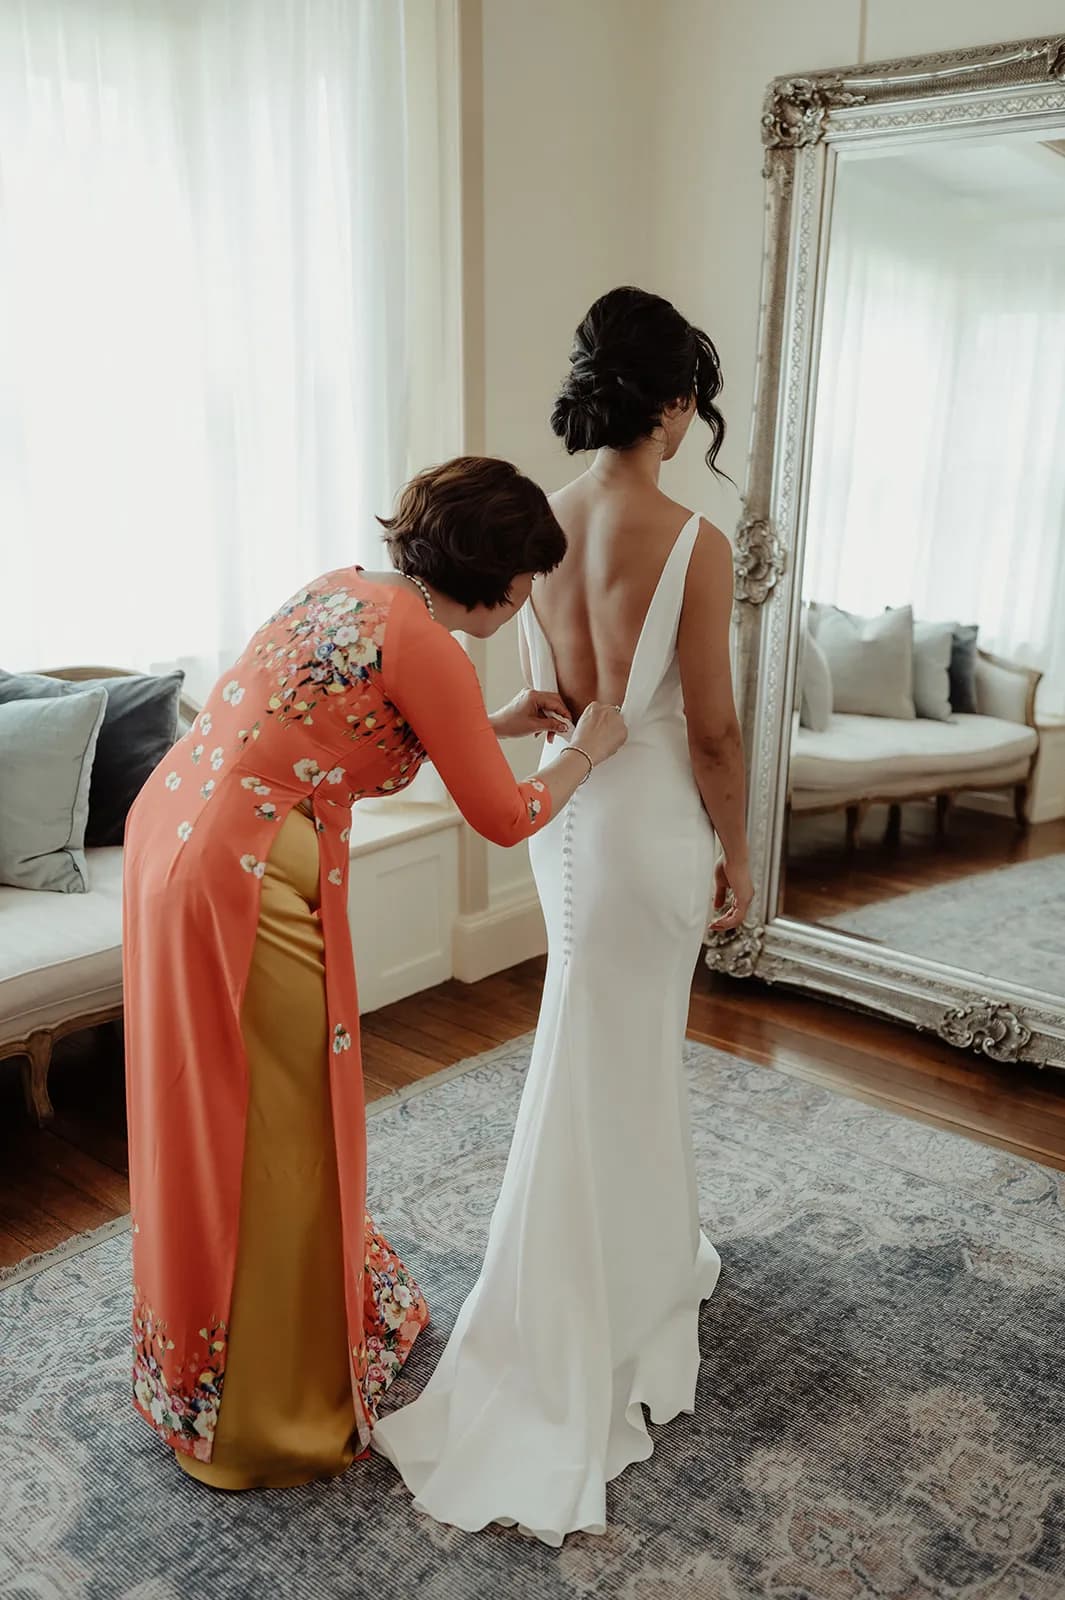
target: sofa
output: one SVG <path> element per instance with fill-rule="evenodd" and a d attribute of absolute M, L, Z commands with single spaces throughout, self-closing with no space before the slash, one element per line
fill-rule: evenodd
<path fill-rule="evenodd" d="M 1029 791 L 1040 739 L 1035 725 L 1035 695 L 1040 673 L 982 650 L 978 652 L 975 671 L 976 711 L 955 714 L 948 720 L 876 716 L 833 712 L 822 730 L 801 726 L 798 709 L 794 714 L 788 792 L 788 815 L 845 811 L 848 843 L 856 842 L 864 813 L 874 803 L 889 804 L 889 833 L 898 834 L 902 802 L 934 800 L 939 827 L 943 826 L 953 798 L 963 791 L 1010 790 L 1018 824 L 1027 823 Z"/>
<path fill-rule="evenodd" d="M 122 961 L 121 926 L 123 850 L 119 845 L 85 849 L 89 883 L 85 893 L 62 893 L 0 886 L 0 1058 L 20 1057 L 27 1107 L 40 1124 L 53 1115 L 47 1082 L 53 1046 L 64 1035 L 120 1019 L 122 1012 Z M 42 675 L 74 683 L 137 676 L 114 668 L 87 667 L 54 670 Z M 184 732 L 198 712 L 194 704 L 182 696 L 178 732 Z"/>

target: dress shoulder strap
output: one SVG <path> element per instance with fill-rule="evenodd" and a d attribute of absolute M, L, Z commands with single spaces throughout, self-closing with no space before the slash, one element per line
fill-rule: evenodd
<path fill-rule="evenodd" d="M 518 612 L 518 620 L 525 646 L 532 675 L 532 687 L 551 692 L 558 692 L 557 673 L 552 650 L 542 629 L 530 597 Z"/>

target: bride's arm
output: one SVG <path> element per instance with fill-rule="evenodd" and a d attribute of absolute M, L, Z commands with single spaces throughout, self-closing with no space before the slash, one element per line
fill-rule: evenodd
<path fill-rule="evenodd" d="M 528 641 L 523 620 L 519 615 L 517 628 L 519 644 L 519 657 L 523 684 L 528 689 L 534 688 Z M 527 605 L 532 603 L 528 600 Z"/>
<path fill-rule="evenodd" d="M 725 855 L 725 874 L 743 913 L 751 901 L 745 816 L 745 775 L 742 737 L 734 702 L 730 656 L 730 631 L 733 597 L 732 552 L 725 534 L 703 520 L 689 566 L 678 636 L 678 652 L 692 765 L 699 792 Z"/>

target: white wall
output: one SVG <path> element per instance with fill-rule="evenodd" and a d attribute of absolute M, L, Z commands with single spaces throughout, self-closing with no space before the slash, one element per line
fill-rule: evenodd
<path fill-rule="evenodd" d="M 577 470 L 550 434 L 549 415 L 555 390 L 565 370 L 573 329 L 593 299 L 615 283 L 648 281 L 653 271 L 654 245 L 639 198 L 648 196 L 653 181 L 656 82 L 654 8 L 636 0 L 484 0 L 482 42 L 483 105 L 484 437 L 478 448 L 512 460 L 550 491 Z M 533 894 L 526 847 L 508 852 L 485 846 L 489 903 L 495 906 Z M 488 647 L 483 679 L 489 705 L 504 703 L 519 687 L 516 629 L 510 627 Z M 532 741 L 507 751 L 522 775 L 537 765 L 540 750 Z"/>

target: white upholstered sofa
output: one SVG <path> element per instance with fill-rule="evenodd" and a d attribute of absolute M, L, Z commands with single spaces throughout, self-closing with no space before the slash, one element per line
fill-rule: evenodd
<path fill-rule="evenodd" d="M 824 732 L 800 726 L 797 712 L 794 717 L 787 806 L 791 815 L 846 810 L 849 838 L 855 838 L 868 805 L 887 802 L 891 808 L 888 826 L 897 831 L 902 801 L 935 799 L 941 823 L 954 796 L 965 791 L 1012 789 L 1016 820 L 1026 822 L 1030 781 L 1038 749 L 1034 710 L 1039 672 L 981 651 L 976 664 L 977 713 L 956 714 L 948 721 L 833 713 Z"/>
<path fill-rule="evenodd" d="M 122 848 L 88 848 L 89 888 L 83 895 L 0 887 L 0 1058 L 21 1057 L 26 1099 L 31 1113 L 42 1123 L 53 1114 L 47 1080 L 53 1045 L 63 1035 L 119 1019 L 122 1013 L 122 947 L 121 942 Z M 88 667 L 55 670 L 46 675 L 74 681 L 124 675 L 119 669 Z M 198 708 L 185 698 L 181 703 L 182 731 L 190 723 Z"/>

